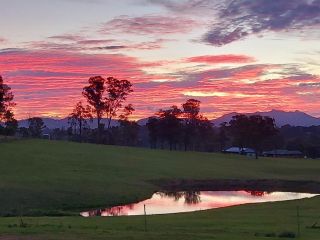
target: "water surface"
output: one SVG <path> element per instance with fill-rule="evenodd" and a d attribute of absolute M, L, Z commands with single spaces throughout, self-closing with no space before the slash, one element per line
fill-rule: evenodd
<path fill-rule="evenodd" d="M 269 202 L 290 200 L 314 197 L 318 194 L 287 192 L 272 192 L 272 193 L 257 191 L 200 191 L 198 192 L 155 192 L 151 198 L 140 202 L 121 206 L 116 206 L 111 208 L 94 210 L 81 213 L 81 216 L 87 217 L 94 216 L 121 216 L 144 215 L 144 205 L 145 207 L 147 215 L 189 212 L 208 209 L 219 208 L 250 203 L 254 203 Z"/>

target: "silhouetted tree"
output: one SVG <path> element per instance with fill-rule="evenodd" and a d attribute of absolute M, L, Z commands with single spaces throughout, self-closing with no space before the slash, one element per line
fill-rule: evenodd
<path fill-rule="evenodd" d="M 131 121 L 129 120 L 129 116 L 133 113 L 135 109 L 133 108 L 132 104 L 130 104 L 126 106 L 125 105 L 123 113 L 119 116 L 119 120 L 118 120 L 120 125 L 119 128 L 120 132 L 120 136 L 122 145 L 132 146 L 137 145 L 138 139 L 139 129 L 140 127 L 136 121 Z"/>
<path fill-rule="evenodd" d="M 67 140 L 68 138 L 68 132 L 66 131 L 64 127 L 60 128 L 54 128 L 51 133 L 51 139 L 58 140 Z"/>
<path fill-rule="evenodd" d="M 132 104 L 128 104 L 128 105 L 124 107 L 123 112 L 119 117 L 119 118 L 120 123 L 122 121 L 128 121 L 130 115 L 132 115 L 132 113 L 136 110 L 134 109 Z"/>
<path fill-rule="evenodd" d="M 42 132 L 45 128 L 46 127 L 42 119 L 43 118 L 37 117 L 33 117 L 28 119 L 29 126 L 28 130 L 30 134 L 30 136 L 35 137 L 41 137 L 42 133 Z"/>
<path fill-rule="evenodd" d="M 213 147 L 215 139 L 214 140 L 215 135 L 215 131 L 214 130 L 213 125 L 210 120 L 209 120 L 205 117 L 201 115 L 199 115 L 197 120 L 198 124 L 196 125 L 197 129 L 196 140 L 198 146 L 198 150 L 207 151 L 213 151 L 214 149 L 214 147 Z"/>
<path fill-rule="evenodd" d="M 201 102 L 199 100 L 193 99 L 189 99 L 182 105 L 183 107 L 183 113 L 186 118 L 191 121 L 192 120 L 197 119 L 198 116 L 200 111 L 200 106 Z"/>
<path fill-rule="evenodd" d="M 189 99 L 182 105 L 183 109 L 183 140 L 185 152 L 188 148 L 194 150 L 212 150 L 213 148 L 214 136 L 213 125 L 207 118 L 200 114 L 200 106 L 201 102 L 195 99 Z"/>
<path fill-rule="evenodd" d="M 117 113 L 122 107 L 123 102 L 125 101 L 127 97 L 132 91 L 132 85 L 129 81 L 125 80 L 119 80 L 112 77 L 108 77 L 106 81 L 102 76 L 97 76 L 89 78 L 89 85 L 83 88 L 83 94 L 86 98 L 88 102 L 93 108 L 97 118 L 98 124 L 98 141 L 100 141 L 100 137 L 102 129 L 101 120 L 105 114 L 108 120 L 107 128 L 110 128 L 112 118 L 117 116 Z"/>
<path fill-rule="evenodd" d="M 267 117 L 263 117 L 259 115 L 245 116 L 247 115 L 237 115 L 231 118 L 233 119 L 229 123 L 229 128 L 231 133 L 235 140 L 239 145 L 241 147 L 248 146 L 246 147 L 251 147 L 255 150 L 256 154 L 255 154 L 258 159 L 258 154 L 261 150 L 263 142 L 267 139 L 276 134 L 277 132 L 274 119 Z"/>
<path fill-rule="evenodd" d="M 184 128 L 183 135 L 184 149 L 187 150 L 190 144 L 194 145 L 194 141 L 196 140 L 197 136 L 196 136 L 198 132 L 197 132 L 200 121 L 201 121 L 199 116 L 200 108 L 200 101 L 193 99 L 189 99 L 182 105 L 183 109 Z"/>
<path fill-rule="evenodd" d="M 241 148 L 246 147 L 246 146 L 248 143 L 249 136 L 250 134 L 248 130 L 249 120 L 247 116 L 245 115 L 235 115 L 237 116 L 233 116 L 229 123 L 228 128 L 228 129 L 230 133 L 233 138 L 233 142 Z"/>
<path fill-rule="evenodd" d="M 29 137 L 29 132 L 28 128 L 24 127 L 20 127 L 19 129 L 18 127 L 18 133 L 21 137 L 25 138 Z"/>
<path fill-rule="evenodd" d="M 227 124 L 228 123 L 224 122 L 220 124 L 218 138 L 219 145 L 220 151 L 224 150 L 226 146 L 228 139 L 229 139 L 227 135 Z"/>
<path fill-rule="evenodd" d="M 108 119 L 108 123 L 107 127 L 110 128 L 110 125 L 112 118 L 117 116 L 117 112 L 122 108 L 123 103 L 131 92 L 133 92 L 132 85 L 128 80 L 119 80 L 117 79 L 112 77 L 108 77 L 106 82 L 107 84 L 106 89 L 107 93 L 107 97 L 105 98 L 106 108 L 106 115 Z M 129 109 L 133 105 L 129 105 L 125 107 L 125 108 L 129 106 Z"/>
<path fill-rule="evenodd" d="M 182 129 L 181 123 L 182 119 L 180 118 L 182 113 L 182 112 L 177 106 L 173 106 L 167 110 L 163 110 L 161 109 L 155 114 L 159 117 L 159 121 L 160 131 L 164 139 L 168 142 L 170 150 L 174 149 L 173 148 L 173 146 L 176 150 L 176 146 L 180 138 L 181 134 L 181 127 Z"/>
<path fill-rule="evenodd" d="M 13 113 L 11 111 L 7 111 L 5 115 L 6 115 L 5 118 L 6 119 L 5 124 L 5 134 L 8 135 L 14 135 L 16 133 L 18 126 L 18 122 L 14 117 Z"/>
<path fill-rule="evenodd" d="M 91 121 L 92 121 L 92 117 L 91 110 L 90 106 L 83 106 L 81 101 L 79 102 L 78 102 L 73 110 L 73 112 L 69 115 L 68 119 L 69 123 L 77 129 L 78 129 L 80 141 L 82 141 L 82 131 L 84 127 L 88 120 Z"/>
<path fill-rule="evenodd" d="M 160 122 L 158 118 L 156 117 L 149 117 L 147 122 L 146 125 L 148 129 L 149 137 L 149 141 L 151 148 L 157 148 L 158 138 L 159 140 L 159 134 Z"/>
<path fill-rule="evenodd" d="M 17 128 L 17 122 L 14 118 L 14 113 L 13 115 L 12 107 L 16 105 L 13 101 L 14 96 L 12 92 L 10 87 L 4 83 L 2 76 L 0 74 L 0 124 L 2 121 L 5 125 L 5 130 L 6 135 L 13 135 L 15 132 Z"/>
<path fill-rule="evenodd" d="M 93 107 L 93 110 L 96 115 L 97 120 L 98 138 L 98 142 L 100 142 L 101 130 L 101 120 L 107 108 L 104 95 L 106 90 L 105 81 L 106 81 L 103 77 L 99 76 L 94 76 L 96 77 L 90 77 L 88 81 L 89 85 L 83 88 L 83 95 L 87 100 L 89 104 Z"/>

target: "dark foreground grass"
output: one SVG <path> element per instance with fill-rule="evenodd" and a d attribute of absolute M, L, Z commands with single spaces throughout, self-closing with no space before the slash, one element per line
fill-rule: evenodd
<path fill-rule="evenodd" d="M 301 239 L 315 240 L 320 239 L 320 228 L 309 228 L 320 221 L 320 197 L 316 197 L 311 199 L 284 202 L 244 205 L 235 207 L 190 213 L 165 215 L 151 216 L 147 216 L 147 232 L 144 231 L 144 217 L 96 217 L 92 218 L 70 217 L 45 217 L 23 218 L 24 227 L 20 227 L 20 218 L 0 218 L 0 239 L 45 240 L 54 240 L 111 239 L 129 239 L 136 240 L 140 239 L 169 240 L 192 240 L 196 239 L 210 240 L 217 239 L 221 240 L 282 239 L 286 239 L 278 236 L 289 236 L 294 234 L 296 239 Z M 300 209 L 300 228 L 301 234 L 299 238 L 297 234 L 298 230 L 296 211 L 298 205 Z"/>
<path fill-rule="evenodd" d="M 264 158 L 256 159 L 239 156 L 207 153 L 185 152 L 175 152 L 137 148 L 120 147 L 77 143 L 39 140 L 26 140 L 0 144 L 1 155 L 0 160 L 0 215 L 5 216 L 16 215 L 59 215 L 78 214 L 80 210 L 104 207 L 132 202 L 148 197 L 159 188 L 152 184 L 149 180 L 164 179 L 272 179 L 295 180 L 307 180 L 320 181 L 320 164 L 319 160 L 299 159 L 282 159 Z"/>

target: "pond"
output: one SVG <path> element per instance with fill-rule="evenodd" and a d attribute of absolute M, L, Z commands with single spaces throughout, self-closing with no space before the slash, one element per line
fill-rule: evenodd
<path fill-rule="evenodd" d="M 193 191 L 183 192 L 155 192 L 151 198 L 137 203 L 103 209 L 94 210 L 80 213 L 80 215 L 84 217 L 99 216 L 121 216 L 144 215 L 144 207 L 147 215 L 162 214 L 177 213 L 197 211 L 239 205 L 249 203 L 256 203 L 280 201 L 291 200 L 314 197 L 318 194 L 290 192 L 273 192 L 251 191 L 246 191 L 201 191 L 197 192 Z"/>

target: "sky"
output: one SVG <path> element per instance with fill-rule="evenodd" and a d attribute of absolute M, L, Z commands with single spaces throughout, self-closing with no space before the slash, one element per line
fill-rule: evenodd
<path fill-rule="evenodd" d="M 68 115 L 78 101 L 85 101 L 82 96 L 82 89 L 87 84 L 89 77 L 99 75 L 106 77 L 111 76 L 121 79 L 127 79 L 133 83 L 134 91 L 126 100 L 136 108 L 132 119 L 138 119 L 153 115 L 159 108 L 167 108 L 173 105 L 179 106 L 189 98 L 200 99 L 202 113 L 209 118 L 215 118 L 230 112 L 245 112 L 268 111 L 274 109 L 288 111 L 300 110 L 320 118 L 320 0 L 125 0 L 112 1 L 106 0 L 0 0 L 0 73 L 15 95 L 15 114 L 18 119 L 34 116 L 62 118 Z"/>

